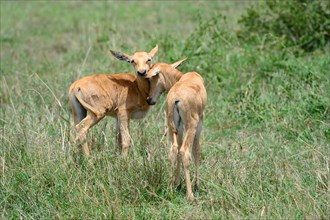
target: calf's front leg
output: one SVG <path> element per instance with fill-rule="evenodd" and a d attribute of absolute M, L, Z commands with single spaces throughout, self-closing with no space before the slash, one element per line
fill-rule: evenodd
<path fill-rule="evenodd" d="M 120 145 L 118 146 L 122 149 L 122 153 L 125 158 L 128 154 L 128 151 L 131 145 L 131 138 L 129 132 L 129 121 L 128 112 L 124 111 L 118 114 L 118 123 L 117 127 L 119 127 L 119 138 L 121 141 Z"/>

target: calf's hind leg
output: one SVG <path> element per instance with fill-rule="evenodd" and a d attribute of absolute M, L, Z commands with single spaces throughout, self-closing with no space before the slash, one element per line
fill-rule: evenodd
<path fill-rule="evenodd" d="M 83 152 L 85 156 L 89 156 L 89 150 L 88 145 L 86 139 L 87 134 L 88 130 L 102 119 L 102 117 L 100 118 L 98 117 L 93 113 L 89 111 L 87 112 L 87 116 L 82 120 L 75 126 L 77 134 L 76 138 L 76 142 L 78 139 L 83 148 Z"/>
<path fill-rule="evenodd" d="M 201 146 L 199 141 L 200 135 L 202 128 L 202 123 L 201 119 L 198 123 L 194 140 L 193 145 L 192 152 L 196 168 L 196 188 L 199 189 L 200 185 L 200 173 L 199 168 L 200 164 L 201 150 Z"/>
<path fill-rule="evenodd" d="M 180 171 L 181 163 L 182 161 L 181 156 L 178 152 L 180 151 L 182 145 L 183 139 L 183 129 L 178 129 L 177 140 L 178 147 L 177 152 L 176 170 L 175 184 L 176 188 L 180 183 Z"/>
<path fill-rule="evenodd" d="M 188 122 L 187 121 L 186 130 L 186 135 L 181 148 L 180 151 L 182 161 L 183 165 L 186 183 L 187 193 L 187 198 L 190 202 L 194 200 L 194 196 L 192 190 L 190 176 L 190 170 L 189 172 L 191 153 L 190 155 L 190 150 L 193 144 L 196 132 L 197 122 L 198 121 L 192 120 Z"/>

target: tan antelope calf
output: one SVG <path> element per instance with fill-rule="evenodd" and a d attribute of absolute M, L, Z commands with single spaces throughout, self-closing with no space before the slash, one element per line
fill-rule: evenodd
<path fill-rule="evenodd" d="M 150 79 L 150 92 L 147 102 L 152 105 L 155 104 L 158 98 L 165 90 L 169 91 L 166 100 L 166 105 L 167 121 L 171 140 L 170 159 L 171 163 L 170 176 L 172 184 L 174 183 L 174 176 L 173 174 L 176 163 L 176 171 L 175 184 L 179 185 L 179 179 L 181 160 L 182 160 L 185 176 L 188 200 L 194 200 L 194 197 L 191 186 L 189 167 L 190 163 L 190 151 L 191 147 L 194 158 L 194 160 L 196 167 L 196 186 L 199 187 L 200 183 L 200 176 L 199 167 L 200 163 L 201 147 L 199 141 L 200 134 L 202 129 L 202 125 L 207 96 L 202 77 L 197 72 L 189 72 L 185 74 L 176 69 L 186 58 L 173 64 L 158 63 L 154 65 L 144 77 Z M 183 133 L 185 130 L 185 136 L 183 140 Z"/>
<path fill-rule="evenodd" d="M 80 141 L 83 147 L 84 155 L 88 156 L 90 154 L 86 138 L 87 133 L 90 128 L 96 124 L 103 118 L 108 115 L 116 118 L 116 139 L 118 147 L 123 150 L 123 155 L 126 156 L 131 143 L 129 132 L 129 122 L 130 118 L 137 119 L 143 118 L 147 113 L 149 106 L 146 100 L 148 96 L 150 86 L 148 80 L 132 74 L 126 74 L 96 74 L 79 79 L 72 84 L 69 90 L 69 99 L 74 118 L 74 123 L 77 134 L 76 140 Z M 120 60 L 128 62 L 133 64 L 137 75 L 143 76 L 149 71 L 152 57 L 158 52 L 158 45 L 149 52 L 135 52 L 132 56 L 119 52 L 110 50 L 114 56 Z"/>

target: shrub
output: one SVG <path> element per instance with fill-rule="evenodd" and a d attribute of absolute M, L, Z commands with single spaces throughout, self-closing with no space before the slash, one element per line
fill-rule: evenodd
<path fill-rule="evenodd" d="M 254 40 L 261 37 L 262 38 L 268 34 L 276 38 L 284 41 L 284 46 L 301 48 L 305 51 L 309 52 L 318 49 L 323 49 L 330 41 L 330 2 L 321 0 L 274 0 L 272 1 L 264 1 L 248 8 L 246 12 L 239 21 L 242 26 L 240 31 L 238 32 L 238 36 L 247 40 Z"/>

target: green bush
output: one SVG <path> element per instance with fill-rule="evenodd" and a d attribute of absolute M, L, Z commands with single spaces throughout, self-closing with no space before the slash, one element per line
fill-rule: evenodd
<path fill-rule="evenodd" d="M 272 36 L 272 42 L 284 42 L 284 46 L 289 47 L 296 47 L 301 48 L 305 51 L 309 52 L 318 49 L 323 49 L 330 41 L 330 2 L 321 0 L 275 0 L 271 1 L 264 1 L 247 9 L 246 14 L 242 16 L 239 22 L 242 26 L 242 28 L 237 35 L 242 39 L 248 40 L 263 39 L 268 35 Z"/>

